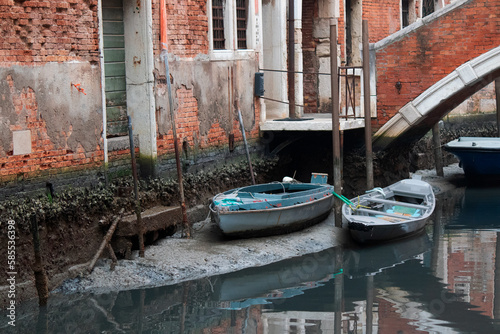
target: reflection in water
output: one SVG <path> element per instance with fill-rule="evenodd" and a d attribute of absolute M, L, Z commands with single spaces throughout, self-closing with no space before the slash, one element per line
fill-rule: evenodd
<path fill-rule="evenodd" d="M 500 296 L 495 299 L 495 291 L 500 291 L 500 259 L 495 256 L 500 247 L 498 240 L 500 221 L 499 209 L 500 189 L 471 189 L 467 188 L 439 197 L 435 213 L 425 233 L 398 241 L 374 246 L 345 249 L 336 248 L 267 266 L 170 286 L 97 295 L 85 294 L 52 296 L 46 310 L 39 311 L 35 304 L 26 303 L 19 306 L 16 328 L 10 328 L 0 322 L 0 331 L 10 333 L 281 333 L 332 333 L 445 332 L 449 333 L 472 332 L 491 333 L 499 330 Z"/>

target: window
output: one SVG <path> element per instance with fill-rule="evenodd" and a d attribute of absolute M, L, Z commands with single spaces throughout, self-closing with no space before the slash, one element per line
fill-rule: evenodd
<path fill-rule="evenodd" d="M 424 0 L 423 2 L 422 17 L 425 17 L 433 13 L 435 8 L 434 7 L 434 0 Z"/>
<path fill-rule="evenodd" d="M 218 50 L 225 49 L 224 21 L 224 6 L 223 0 L 213 0 L 212 5 L 212 16 L 213 38 L 213 49 Z"/>
<path fill-rule="evenodd" d="M 246 0 L 237 0 L 236 3 L 237 25 L 237 41 L 238 49 L 247 49 L 247 9 Z"/>
<path fill-rule="evenodd" d="M 250 28 L 251 16 L 250 0 L 208 0 L 209 10 L 210 35 L 209 38 L 212 51 L 221 51 L 246 50 L 252 47 L 250 35 L 255 29 Z"/>
<path fill-rule="evenodd" d="M 409 21 L 409 0 L 402 0 L 402 26 L 403 28 L 408 26 L 410 24 Z"/>

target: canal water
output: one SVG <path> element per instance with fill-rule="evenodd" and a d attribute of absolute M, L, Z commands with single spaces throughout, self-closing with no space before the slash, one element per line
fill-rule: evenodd
<path fill-rule="evenodd" d="M 39 311 L 35 304 L 25 303 L 17 308 L 16 328 L 8 327 L 2 313 L 1 333 L 496 333 L 500 332 L 500 257 L 495 257 L 500 250 L 500 187 L 488 188 L 476 188 L 466 187 L 439 196 L 435 213 L 423 233 L 400 241 L 365 247 L 335 248 L 259 268 L 247 269 L 234 273 L 168 286 L 98 295 L 88 294 L 57 295 L 51 298 L 47 309 Z"/>

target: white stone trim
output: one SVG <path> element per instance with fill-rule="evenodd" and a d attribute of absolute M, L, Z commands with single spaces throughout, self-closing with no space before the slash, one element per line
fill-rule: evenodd
<path fill-rule="evenodd" d="M 224 31 L 226 38 L 224 50 L 213 50 L 213 34 L 212 11 L 212 0 L 207 0 L 208 35 L 209 45 L 209 54 L 210 60 L 220 61 L 243 60 L 255 58 L 256 49 L 258 48 L 256 37 L 258 33 L 260 37 L 262 32 L 256 30 L 261 28 L 256 26 L 257 22 L 256 14 L 255 1 L 248 1 L 247 38 L 247 49 L 237 49 L 237 34 L 236 11 L 236 7 L 234 1 L 224 0 L 227 7 L 224 13 Z M 259 1 L 258 6 L 261 6 Z"/>

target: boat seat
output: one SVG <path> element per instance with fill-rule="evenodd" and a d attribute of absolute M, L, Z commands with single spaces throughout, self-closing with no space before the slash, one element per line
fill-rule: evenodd
<path fill-rule="evenodd" d="M 412 217 L 403 215 L 401 214 L 390 213 L 381 211 L 373 210 L 362 208 L 358 208 L 354 211 L 358 212 L 362 212 L 374 215 L 379 215 L 392 217 L 397 218 L 407 219 L 408 220 L 413 219 Z"/>
<path fill-rule="evenodd" d="M 412 208 L 425 210 L 429 208 L 428 206 L 415 204 L 398 201 L 384 199 L 378 198 L 373 197 L 375 198 L 368 197 L 367 200 L 368 201 L 376 203 L 388 204 Z"/>

